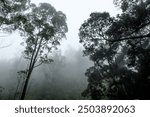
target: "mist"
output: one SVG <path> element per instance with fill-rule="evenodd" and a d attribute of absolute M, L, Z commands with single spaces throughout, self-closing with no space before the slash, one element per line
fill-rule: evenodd
<path fill-rule="evenodd" d="M 58 50 L 54 52 L 52 57 L 54 61 L 50 64 L 44 64 L 34 69 L 29 85 L 26 96 L 26 99 L 34 100 L 35 99 L 44 100 L 42 99 L 59 100 L 67 100 L 82 99 L 86 99 L 81 96 L 82 91 L 86 89 L 87 85 L 87 79 L 85 76 L 85 70 L 93 64 L 87 57 L 83 57 L 82 49 L 75 50 L 74 48 L 68 47 L 68 49 L 62 54 L 61 50 Z M 19 99 L 19 98 L 23 84 L 24 78 L 18 77 L 18 72 L 25 69 L 27 64 L 27 63 L 23 57 L 18 57 L 8 60 L 0 60 L 0 99 Z"/>

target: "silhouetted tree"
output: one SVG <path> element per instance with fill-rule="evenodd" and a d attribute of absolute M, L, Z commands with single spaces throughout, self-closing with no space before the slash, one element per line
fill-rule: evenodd
<path fill-rule="evenodd" d="M 67 31 L 66 16 L 60 11 L 56 11 L 54 7 L 47 3 L 42 3 L 38 6 L 32 4 L 31 11 L 25 15 L 25 21 L 20 23 L 19 30 L 21 34 L 21 36 L 23 36 L 25 40 L 25 49 L 23 54 L 25 59 L 27 59 L 29 64 L 28 63 L 27 69 L 19 72 L 20 74 L 24 74 L 25 76 L 25 80 L 22 91 L 21 98 L 22 100 L 23 98 L 24 100 L 27 89 L 30 78 L 34 68 L 39 66 L 44 63 L 50 63 L 54 60 L 51 59 L 51 54 L 54 48 L 55 50 L 59 44 L 62 38 L 65 38 L 65 34 Z"/>
<path fill-rule="evenodd" d="M 150 98 L 148 91 L 150 88 L 150 78 L 149 80 L 150 75 L 149 71 L 150 67 L 150 42 L 149 44 L 150 32 L 149 28 L 150 20 L 149 22 L 150 16 L 150 4 L 148 0 L 142 1 L 138 0 L 134 3 L 133 0 L 124 1 L 126 0 L 115 0 L 116 4 L 122 9 L 122 13 L 115 18 L 114 17 L 110 17 L 109 13 L 103 12 L 105 13 L 91 13 L 90 18 L 83 23 L 80 28 L 79 32 L 80 42 L 85 46 L 84 54 L 90 57 L 90 59 L 94 62 L 94 66 L 88 69 L 86 73 L 89 83 L 87 89 L 83 92 L 83 96 L 87 96 L 93 99 L 146 99 Z"/>

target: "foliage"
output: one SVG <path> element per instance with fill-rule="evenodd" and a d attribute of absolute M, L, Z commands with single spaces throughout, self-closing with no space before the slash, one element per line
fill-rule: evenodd
<path fill-rule="evenodd" d="M 121 0 L 115 0 L 116 4 L 123 10 L 122 14 L 118 15 L 114 18 L 115 17 L 110 17 L 109 13 L 103 12 L 105 13 L 91 13 L 90 18 L 83 23 L 80 28 L 79 31 L 80 42 L 85 46 L 84 54 L 89 57 L 94 62 L 94 66 L 88 69 L 86 73 L 89 83 L 87 89 L 83 92 L 83 96 L 87 96 L 93 99 L 149 99 L 150 97 L 148 93 L 148 89 L 150 88 L 150 81 L 149 77 L 150 77 L 149 71 L 150 67 L 150 41 L 149 43 L 150 33 L 149 27 L 150 21 L 150 4 L 148 0 L 144 2 L 140 1 L 128 0 L 129 1 Z"/>
<path fill-rule="evenodd" d="M 24 20 L 24 16 L 25 12 L 29 9 L 30 5 L 30 0 L 0 0 L 0 30 L 4 31 L 5 32 L 11 32 L 17 29 L 19 25 L 18 26 L 18 22 L 21 22 L 19 21 Z"/>
<path fill-rule="evenodd" d="M 30 0 L 0 0 L 0 33 L 5 34 L 3 33 L 7 33 L 9 34 L 18 29 L 19 28 L 19 24 L 18 22 L 25 20 L 24 15 L 26 11 L 27 13 L 28 8 L 29 10 L 30 4 Z M 4 48 L 10 46 L 11 44 L 7 45 L 0 46 L 0 48 Z M 0 34 L 0 37 L 4 37 L 5 36 L 1 36 Z"/>

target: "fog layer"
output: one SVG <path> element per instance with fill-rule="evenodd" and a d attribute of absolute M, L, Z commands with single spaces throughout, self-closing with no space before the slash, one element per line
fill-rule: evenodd
<path fill-rule="evenodd" d="M 60 51 L 58 51 L 54 52 L 53 57 L 54 62 L 50 64 L 44 64 L 35 69 L 32 75 L 32 77 L 29 84 L 28 91 L 26 97 L 26 99 L 85 99 L 81 96 L 81 92 L 87 87 L 87 79 L 84 74 L 87 68 L 92 65 L 92 61 L 91 63 L 87 58 L 82 56 L 82 51 L 81 49 L 77 50 L 75 50 L 72 48 L 68 48 L 68 49 L 63 56 Z M 2 99 L 17 99 L 20 95 L 21 91 L 19 90 L 22 88 L 24 79 L 18 76 L 17 72 L 24 69 L 26 65 L 27 64 L 23 58 L 24 57 L 19 57 L 21 58 L 16 58 L 9 60 L 1 60 L 0 63 L 0 90 L 1 88 L 0 97 Z"/>

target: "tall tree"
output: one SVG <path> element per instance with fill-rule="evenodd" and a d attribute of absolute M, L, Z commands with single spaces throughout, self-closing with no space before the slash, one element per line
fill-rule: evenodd
<path fill-rule="evenodd" d="M 88 69 L 86 73 L 89 83 L 87 89 L 83 93 L 84 96 L 88 96 L 94 99 L 102 99 L 106 98 L 111 99 L 146 99 L 150 98 L 148 91 L 150 87 L 150 82 L 149 78 L 150 76 L 149 72 L 150 64 L 150 34 L 149 30 L 150 8 L 149 6 L 150 4 L 148 0 L 143 1 L 137 0 L 135 3 L 134 0 L 128 0 L 127 2 L 124 0 L 116 0 L 116 4 L 122 9 L 122 13 L 116 17 L 110 17 L 108 13 L 92 13 L 89 19 L 84 22 L 81 26 L 79 31 L 80 42 L 85 46 L 84 54 L 90 57 L 90 59 L 94 62 L 94 66 Z"/>
<path fill-rule="evenodd" d="M 23 53 L 24 57 L 28 60 L 28 66 L 26 70 L 23 70 L 18 72 L 21 76 L 25 77 L 21 96 L 21 99 L 24 99 L 25 97 L 26 92 L 29 80 L 31 75 L 34 68 L 39 66 L 43 63 L 50 63 L 53 61 L 50 58 L 52 51 L 57 48 L 57 47 L 60 43 L 60 39 L 65 38 L 65 33 L 68 31 L 66 21 L 66 16 L 60 11 L 56 11 L 54 7 L 49 4 L 45 3 L 40 4 L 38 7 L 34 4 L 30 4 L 30 0 L 0 0 L 0 30 L 11 33 L 12 31 L 17 30 L 18 30 L 21 36 L 24 37 L 25 43 L 25 50 Z"/>
<path fill-rule="evenodd" d="M 21 98 L 22 99 L 26 98 L 25 97 L 28 86 L 29 81 L 34 68 L 39 66 L 44 63 L 50 63 L 54 60 L 51 59 L 51 54 L 54 48 L 55 50 L 59 44 L 62 38 L 65 38 L 65 33 L 68 31 L 66 21 L 66 16 L 60 11 L 56 11 L 54 7 L 47 3 L 42 3 L 38 5 L 40 6 L 33 5 L 32 3 L 31 12 L 27 13 L 24 18 L 25 19 L 18 23 L 20 23 L 19 29 L 21 36 L 23 36 L 25 40 L 25 49 L 23 54 L 25 59 L 27 59 L 28 63 L 27 69 L 19 72 L 19 73 L 24 75 L 25 79 L 22 91 Z"/>

